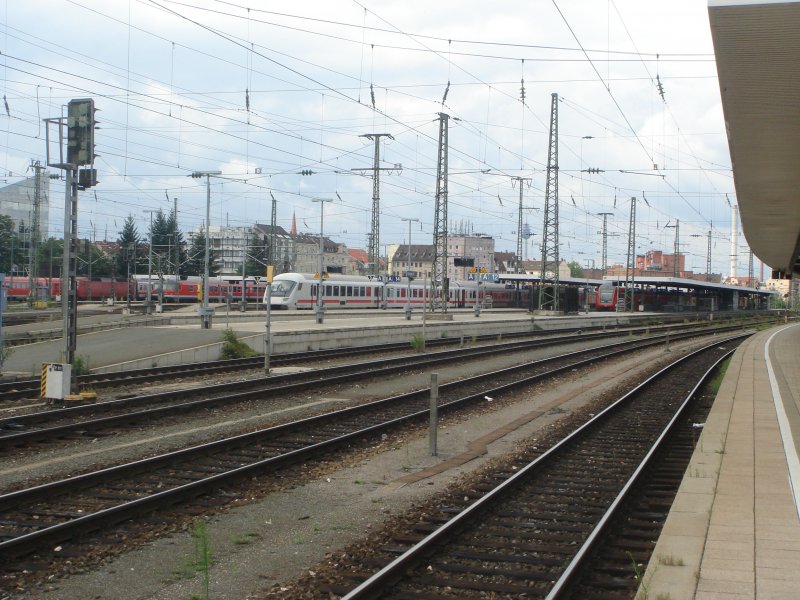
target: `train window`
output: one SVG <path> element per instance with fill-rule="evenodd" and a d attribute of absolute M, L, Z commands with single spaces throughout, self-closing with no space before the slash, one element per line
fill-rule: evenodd
<path fill-rule="evenodd" d="M 351 286 L 346 286 L 346 295 L 349 296 L 353 296 L 353 287 Z"/>
<path fill-rule="evenodd" d="M 367 287 L 366 290 L 366 296 L 371 297 L 372 295 L 372 289 L 371 287 Z"/>
<path fill-rule="evenodd" d="M 333 296 L 337 296 L 337 298 L 340 294 L 340 290 L 338 285 L 334 285 L 333 288 Z"/>
<path fill-rule="evenodd" d="M 288 296 L 292 291 L 295 285 L 295 282 L 289 281 L 275 281 L 272 286 L 272 294 L 276 296 Z M 311 295 L 315 297 L 316 291 L 316 285 L 312 285 Z M 298 284 L 298 289 L 302 289 L 302 283 Z"/>
<path fill-rule="evenodd" d="M 312 297 L 316 297 L 317 291 L 317 285 L 313 284 L 311 286 L 311 292 L 310 292 Z"/>

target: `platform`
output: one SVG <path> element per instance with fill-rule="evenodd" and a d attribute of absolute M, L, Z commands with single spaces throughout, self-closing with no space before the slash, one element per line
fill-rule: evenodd
<path fill-rule="evenodd" d="M 763 331 L 748 339 L 734 354 L 658 542 L 639 591 L 639 598 L 702 599 L 790 599 L 800 597 L 800 463 L 797 458 L 800 447 L 800 323 Z"/>
<path fill-rule="evenodd" d="M 234 330 L 239 339 L 260 354 L 264 349 L 265 313 L 250 313 L 228 312 L 222 309 L 214 316 L 212 329 L 201 329 L 195 312 L 184 315 L 172 313 L 159 319 L 157 326 L 119 327 L 78 336 L 76 355 L 82 358 L 93 372 L 107 372 L 204 361 L 217 360 L 223 345 L 222 332 L 227 328 Z M 312 311 L 273 311 L 271 327 L 272 348 L 274 353 L 283 353 L 393 342 L 410 342 L 412 338 L 423 334 L 422 312 L 414 312 L 410 321 L 406 320 L 401 310 L 371 311 L 328 311 L 323 324 L 317 324 Z M 533 317 L 525 311 L 500 309 L 482 311 L 478 318 L 472 310 L 452 310 L 451 321 L 427 318 L 424 334 L 428 340 L 444 337 L 463 337 L 466 342 L 474 336 L 490 333 L 500 335 L 518 332 L 575 327 L 606 326 L 610 328 L 626 325 L 630 320 L 647 321 L 651 316 L 646 313 L 632 315 L 612 313 L 596 313 L 555 317 Z M 62 362 L 63 339 L 15 347 L 4 363 L 4 373 L 19 376 L 38 376 L 43 362 Z M 109 319 L 119 319 L 116 314 Z M 656 315 L 653 320 L 663 319 Z"/>

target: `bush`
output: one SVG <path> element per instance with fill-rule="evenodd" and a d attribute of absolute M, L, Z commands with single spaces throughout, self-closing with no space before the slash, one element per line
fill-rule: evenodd
<path fill-rule="evenodd" d="M 88 360 L 87 358 L 80 356 L 75 356 L 74 361 L 73 368 L 75 376 L 87 375 L 90 371 Z"/>
<path fill-rule="evenodd" d="M 222 359 L 229 359 L 244 358 L 259 355 L 243 342 L 238 339 L 234 331 L 230 329 L 225 329 L 222 334 L 223 344 L 220 357 Z"/>
<path fill-rule="evenodd" d="M 424 340 L 421 334 L 414 334 L 411 339 L 410 344 L 412 348 L 416 351 L 422 351 L 424 347 Z"/>

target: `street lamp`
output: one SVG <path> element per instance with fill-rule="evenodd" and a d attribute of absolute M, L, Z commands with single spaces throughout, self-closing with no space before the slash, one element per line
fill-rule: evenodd
<path fill-rule="evenodd" d="M 221 175 L 222 171 L 196 171 L 191 174 L 191 178 L 198 178 L 205 177 L 207 190 L 205 228 L 205 241 L 203 295 L 202 301 L 202 305 L 199 311 L 201 318 L 201 328 L 207 329 L 211 327 L 211 313 L 208 302 L 209 288 L 210 236 L 210 201 L 211 197 L 210 188 L 210 177 Z"/>
<path fill-rule="evenodd" d="M 405 311 L 405 316 L 406 320 L 410 320 L 412 311 L 410 300 L 411 288 L 410 290 L 411 279 L 410 275 L 411 255 L 411 222 L 419 222 L 419 219 L 415 218 L 401 218 L 402 221 L 407 221 L 409 228 L 408 239 L 407 266 L 406 272 L 407 282 L 407 297 Z"/>
<path fill-rule="evenodd" d="M 324 239 L 324 203 L 333 201 L 332 199 L 318 198 L 313 198 L 312 202 L 320 202 L 320 230 L 319 253 L 319 282 L 317 288 L 317 298 L 316 321 L 318 324 L 322 324 L 324 319 L 324 310 L 322 292 L 323 279 Z"/>

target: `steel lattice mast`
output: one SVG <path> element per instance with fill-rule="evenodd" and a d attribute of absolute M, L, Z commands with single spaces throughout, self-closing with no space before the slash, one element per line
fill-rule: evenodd
<path fill-rule="evenodd" d="M 549 143 L 542 237 L 542 258 L 539 293 L 539 309 L 559 311 L 559 299 L 558 286 L 559 282 L 558 195 L 558 94 L 554 92 L 551 96 L 551 111 Z"/>
<path fill-rule="evenodd" d="M 441 296 L 443 300 L 447 297 L 448 289 L 447 273 L 448 257 L 447 251 L 448 235 L 448 128 L 449 115 L 439 112 L 439 138 L 437 164 L 437 173 L 433 241 L 433 258 L 432 285 L 434 289 L 434 297 L 441 286 Z M 447 302 L 443 301 L 442 306 L 445 313 L 447 309 Z"/>
<path fill-rule="evenodd" d="M 603 275 L 607 274 L 606 273 L 607 267 L 607 239 L 608 235 L 607 230 L 607 217 L 614 213 L 606 212 L 602 212 L 597 215 L 603 217 L 602 240 L 602 244 L 601 267 Z"/>
<path fill-rule="evenodd" d="M 517 177 L 512 177 L 512 184 L 516 181 L 519 186 L 519 201 L 518 214 L 517 237 L 517 244 L 515 266 L 515 273 L 519 274 L 521 269 L 521 265 L 523 249 L 523 239 L 522 235 L 523 231 L 523 186 L 526 182 L 530 183 L 532 180 L 531 178 Z"/>
<path fill-rule="evenodd" d="M 622 309 L 626 312 L 634 310 L 635 264 L 636 259 L 635 246 L 635 238 L 636 234 L 635 230 L 636 220 L 636 198 L 631 196 L 630 217 L 629 222 L 628 243 L 624 297 Z M 620 309 L 618 301 L 618 311 Z"/>
<path fill-rule="evenodd" d="M 274 196 L 270 191 L 271 199 L 271 223 L 268 252 L 268 264 L 274 266 L 278 265 L 279 263 L 278 257 L 276 257 L 276 238 L 277 216 L 277 203 Z"/>
<path fill-rule="evenodd" d="M 679 219 L 676 219 L 675 231 L 674 246 L 673 269 L 673 277 L 675 278 L 679 277 L 680 273 L 680 223 Z"/>
<path fill-rule="evenodd" d="M 370 275 L 380 275 L 380 176 L 380 171 L 386 171 L 401 170 L 401 166 L 396 164 L 394 168 L 380 168 L 380 139 L 384 137 L 394 140 L 393 136 L 388 133 L 361 134 L 361 137 L 374 141 L 374 152 L 373 167 L 351 169 L 355 171 L 373 171 L 373 190 L 372 203 L 371 226 L 368 236 L 368 263 Z"/>
<path fill-rule="evenodd" d="M 31 167 L 34 171 L 34 192 L 32 216 L 29 228 L 29 244 L 28 248 L 29 254 L 28 277 L 29 275 L 28 304 L 31 307 L 36 299 L 38 273 L 38 262 L 37 257 L 40 238 L 40 206 L 42 191 L 41 181 L 43 176 L 44 168 L 39 161 L 32 162 Z"/>

